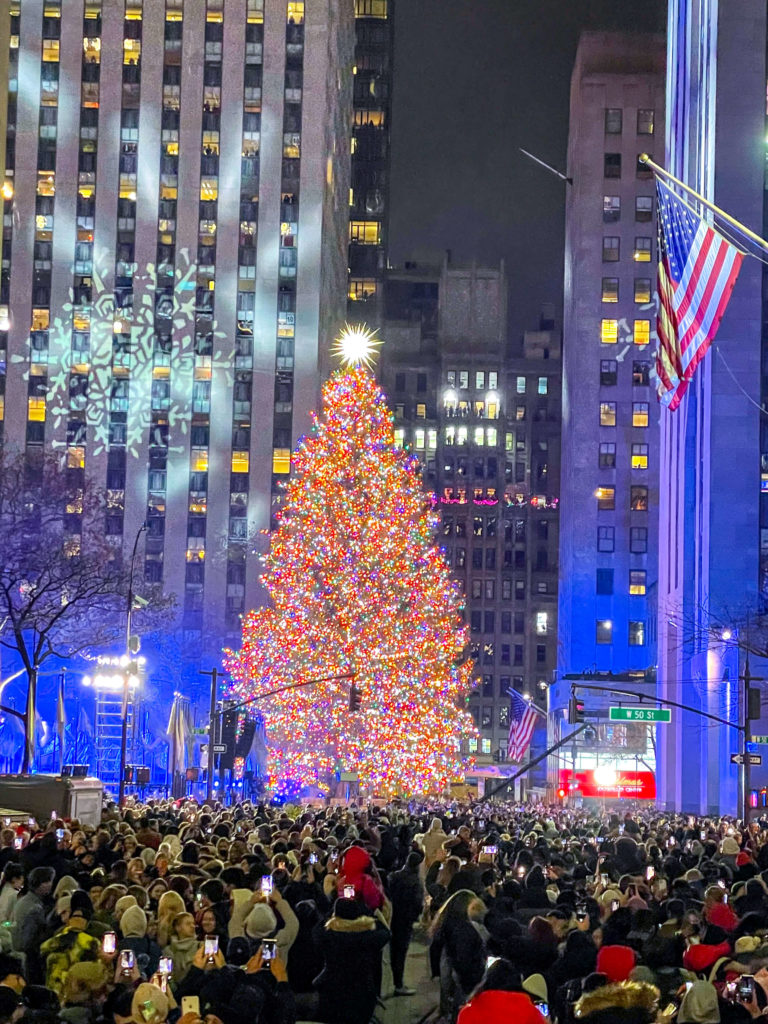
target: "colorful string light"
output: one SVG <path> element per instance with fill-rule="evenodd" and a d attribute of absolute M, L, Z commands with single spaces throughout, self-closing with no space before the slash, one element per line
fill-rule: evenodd
<path fill-rule="evenodd" d="M 461 619 L 462 597 L 434 540 L 438 518 L 429 495 L 422 490 L 417 459 L 395 446 L 393 422 L 381 389 L 365 368 L 359 365 L 334 375 L 323 388 L 323 415 L 293 455 L 294 474 L 286 487 L 277 530 L 272 534 L 264 580 L 273 604 L 245 616 L 241 651 L 224 654 L 235 697 L 246 698 L 292 684 L 353 671 L 362 698 L 360 712 L 349 712 L 349 680 L 332 680 L 286 691 L 259 705 L 264 712 L 271 787 L 283 790 L 314 786 L 326 791 L 335 772 L 357 772 L 362 788 L 378 794 L 439 792 L 464 777 L 467 764 L 461 753 L 461 739 L 477 735 L 466 707 L 472 664 L 460 659 L 468 638 Z"/>

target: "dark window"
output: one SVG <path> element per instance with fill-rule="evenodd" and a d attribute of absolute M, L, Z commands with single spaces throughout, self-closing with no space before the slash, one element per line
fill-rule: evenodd
<path fill-rule="evenodd" d="M 604 178 L 617 179 L 621 177 L 621 153 L 606 153 L 604 156 Z"/>
<path fill-rule="evenodd" d="M 607 568 L 598 568 L 596 571 L 596 593 L 602 595 L 612 595 L 614 591 L 614 570 Z"/>
<path fill-rule="evenodd" d="M 615 386 L 617 383 L 617 371 L 618 365 L 616 360 L 601 360 L 600 369 L 600 384 L 604 386 Z"/>
<path fill-rule="evenodd" d="M 615 262 L 619 260 L 620 256 L 620 241 L 619 237 L 613 236 L 606 236 L 603 238 L 602 253 L 602 262 Z"/>
<path fill-rule="evenodd" d="M 636 177 L 640 180 L 648 180 L 652 178 L 653 172 L 649 166 L 642 160 L 640 155 L 638 155 L 636 170 Z"/>
<path fill-rule="evenodd" d="M 598 526 L 597 549 L 599 552 L 610 553 L 614 552 L 615 546 L 615 528 L 612 526 Z"/>
<path fill-rule="evenodd" d="M 629 628 L 628 641 L 630 646 L 644 646 L 645 642 L 645 625 L 644 621 L 629 621 Z"/>
<path fill-rule="evenodd" d="M 621 134 L 622 130 L 622 108 L 605 108 L 605 134 Z"/>
<path fill-rule="evenodd" d="M 619 196 L 604 196 L 603 201 L 603 222 L 608 223 L 619 222 L 621 210 L 621 201 Z"/>
<path fill-rule="evenodd" d="M 630 529 L 630 552 L 638 554 L 643 554 L 647 553 L 647 542 L 648 532 L 647 528 L 634 527 Z"/>
<path fill-rule="evenodd" d="M 635 222 L 651 222 L 653 215 L 653 199 L 649 196 L 637 196 L 635 202 Z"/>
<path fill-rule="evenodd" d="M 601 442 L 599 446 L 599 468 L 615 468 L 616 464 L 616 447 L 615 443 L 609 442 Z"/>

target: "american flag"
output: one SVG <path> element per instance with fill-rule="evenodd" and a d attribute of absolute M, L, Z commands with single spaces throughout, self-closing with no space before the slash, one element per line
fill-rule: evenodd
<path fill-rule="evenodd" d="M 705 355 L 719 327 L 742 263 L 743 254 L 703 220 L 662 182 L 657 179 L 658 217 L 658 284 L 659 306 L 657 321 L 658 346 L 656 364 L 660 401 L 673 411 L 679 406 L 698 365 Z"/>
<path fill-rule="evenodd" d="M 514 690 L 510 690 L 510 728 L 508 742 L 508 759 L 512 761 L 521 762 L 529 748 L 536 723 L 537 716 L 543 713 L 530 702 L 525 700 Z"/>

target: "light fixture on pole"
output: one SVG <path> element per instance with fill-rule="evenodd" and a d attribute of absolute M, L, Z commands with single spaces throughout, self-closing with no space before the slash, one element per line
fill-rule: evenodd
<path fill-rule="evenodd" d="M 137 531 L 133 546 L 130 565 L 126 612 L 126 657 L 128 662 L 125 669 L 123 688 L 123 698 L 119 782 L 118 806 L 123 807 L 125 795 L 125 774 L 127 747 L 127 713 L 129 693 L 130 665 L 131 656 L 137 654 L 139 649 L 138 638 L 132 637 L 132 614 L 134 601 L 133 580 L 136 556 L 140 537 L 147 529 L 147 523 L 143 522 Z"/>

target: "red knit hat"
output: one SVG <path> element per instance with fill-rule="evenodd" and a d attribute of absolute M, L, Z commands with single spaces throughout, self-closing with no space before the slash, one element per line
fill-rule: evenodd
<path fill-rule="evenodd" d="M 683 967 L 696 973 L 701 973 L 714 964 L 719 958 L 730 954 L 731 948 L 729 942 L 723 942 L 716 945 L 706 944 L 690 945 L 683 956 Z"/>
<path fill-rule="evenodd" d="M 630 947 L 622 945 L 601 946 L 597 958 L 596 971 L 606 975 L 611 983 L 617 983 L 627 981 L 631 972 L 636 965 L 636 955 L 634 950 Z"/>
<path fill-rule="evenodd" d="M 746 851 L 742 851 L 737 855 L 735 863 L 737 867 L 741 867 L 751 862 L 751 858 L 750 854 Z"/>

